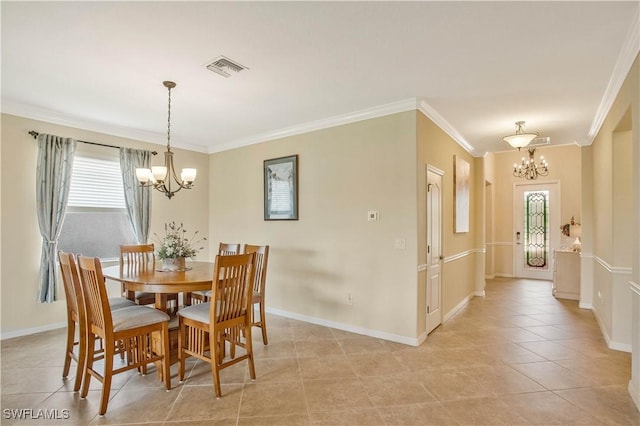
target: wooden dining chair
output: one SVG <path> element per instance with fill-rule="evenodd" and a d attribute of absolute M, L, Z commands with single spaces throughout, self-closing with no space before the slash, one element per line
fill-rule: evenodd
<path fill-rule="evenodd" d="M 105 282 L 99 258 L 78 256 L 78 264 L 81 286 L 86 306 L 87 338 L 89 342 L 99 338 L 103 341 L 104 355 L 103 368 L 94 368 L 94 345 L 88 344 L 81 396 L 87 398 L 91 378 L 95 376 L 102 384 L 99 412 L 100 416 L 106 413 L 112 380 L 112 376 L 132 369 L 138 369 L 150 363 L 155 363 L 167 390 L 171 389 L 170 373 L 168 324 L 170 317 L 164 312 L 145 306 L 134 306 L 113 310 L 109 308 Z M 161 350 L 156 352 L 151 350 L 152 333 L 159 333 L 161 342 Z M 124 366 L 114 368 L 114 355 L 122 350 L 126 355 Z"/>
<path fill-rule="evenodd" d="M 211 291 L 207 290 L 208 291 L 199 291 L 188 293 L 185 298 L 189 303 L 185 302 L 185 305 L 188 305 L 206 302 L 210 299 Z M 236 255 L 240 253 L 240 249 L 241 245 L 233 243 L 222 243 L 222 241 L 219 245 L 218 255 L 225 256 L 232 255 Z"/>
<path fill-rule="evenodd" d="M 64 290 L 66 299 L 67 315 L 67 336 L 65 358 L 62 377 L 64 378 L 68 377 L 72 359 L 77 363 L 75 380 L 73 390 L 78 392 L 80 389 L 86 360 L 87 348 L 87 325 L 84 299 L 80 285 L 80 281 L 75 260 L 73 254 L 60 251 L 58 255 Z M 126 299 L 119 297 L 109 298 L 110 309 L 112 310 L 130 306 L 135 306 L 135 303 Z M 77 346 L 77 352 L 74 350 Z"/>
<path fill-rule="evenodd" d="M 269 253 L 269 245 L 253 245 L 245 244 L 244 249 L 244 253 L 256 253 L 255 264 L 255 273 L 253 287 L 251 311 L 252 317 L 252 326 L 261 327 L 262 336 L 264 345 L 268 344 L 266 325 L 265 298 L 265 293 L 267 269 Z M 259 305 L 259 320 L 255 320 L 255 305 Z"/>
<path fill-rule="evenodd" d="M 154 269 L 156 266 L 155 262 L 154 243 L 149 244 L 127 245 L 120 245 L 120 264 L 121 270 L 125 270 L 131 273 L 135 273 L 149 269 Z M 156 296 L 154 293 L 126 291 L 126 283 L 122 283 L 122 293 L 128 292 L 126 297 L 135 301 L 136 304 L 143 305 L 154 305 Z M 167 313 L 177 312 L 179 306 L 177 293 L 167 294 L 167 302 L 172 304 L 172 309 Z"/>
<path fill-rule="evenodd" d="M 220 370 L 248 359 L 250 378 L 255 379 L 255 372 L 251 332 L 251 318 L 250 311 L 255 269 L 253 267 L 255 253 L 228 256 L 216 255 L 213 279 L 211 301 L 184 308 L 178 313 L 179 321 L 178 348 L 179 380 L 184 381 L 186 357 L 192 356 L 209 363 L 211 367 L 216 396 L 221 398 Z M 239 346 L 245 349 L 245 354 L 225 360 L 225 348 L 227 340 L 232 345 Z"/>

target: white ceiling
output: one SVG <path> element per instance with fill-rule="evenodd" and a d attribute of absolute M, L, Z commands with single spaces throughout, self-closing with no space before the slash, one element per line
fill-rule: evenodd
<path fill-rule="evenodd" d="M 172 92 L 171 145 L 210 153 L 333 124 L 419 107 L 475 155 L 509 149 L 500 137 L 514 132 L 516 120 L 525 120 L 527 130 L 551 137 L 552 144 L 589 144 L 608 105 L 638 52 L 638 1 L 612 2 L 113 2 L 2 2 L 2 112 L 166 145 L 167 93 L 161 81 L 172 80 L 178 84 Z M 249 68 L 227 79 L 207 70 L 204 66 L 222 54 Z"/>

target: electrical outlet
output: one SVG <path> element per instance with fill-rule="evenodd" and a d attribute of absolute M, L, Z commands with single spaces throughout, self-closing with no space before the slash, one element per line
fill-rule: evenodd
<path fill-rule="evenodd" d="M 371 210 L 373 211 L 368 211 L 367 215 L 368 221 L 377 221 L 378 219 L 378 211 L 375 211 Z"/>
<path fill-rule="evenodd" d="M 404 250 L 406 249 L 406 240 L 403 238 L 395 238 L 394 243 L 394 247 L 395 249 Z"/>

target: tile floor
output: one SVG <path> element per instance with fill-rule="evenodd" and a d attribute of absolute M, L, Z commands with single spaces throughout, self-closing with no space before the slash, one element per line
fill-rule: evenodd
<path fill-rule="evenodd" d="M 61 379 L 65 330 L 57 330 L 1 342 L 2 424 L 39 424 L 256 425 L 452 425 L 477 424 L 597 425 L 601 424 L 640 425 L 640 416 L 627 392 L 630 375 L 630 354 L 607 349 L 591 311 L 578 309 L 577 302 L 552 298 L 549 282 L 498 279 L 487 282 L 487 297 L 475 299 L 427 338 L 426 342 L 417 348 L 270 315 L 268 319 L 270 344 L 263 347 L 258 332 L 254 333 L 257 380 L 251 383 L 244 363 L 222 371 L 224 398 L 215 399 L 209 365 L 193 361 L 188 363 L 189 377 L 180 385 L 173 365 L 173 390 L 166 392 L 153 373 L 142 377 L 133 371 L 116 376 L 106 417 L 96 416 L 100 387 L 93 381 L 89 397 L 84 400 L 70 390 L 73 381 Z M 29 421 L 10 419 L 10 409 L 47 409 L 69 419 Z"/>

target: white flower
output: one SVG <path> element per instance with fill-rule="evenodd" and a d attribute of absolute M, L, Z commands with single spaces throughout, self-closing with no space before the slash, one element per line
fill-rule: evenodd
<path fill-rule="evenodd" d="M 203 249 L 203 247 L 196 248 L 192 246 L 207 239 L 204 237 L 194 242 L 194 239 L 198 232 L 196 231 L 190 239 L 185 237 L 186 232 L 182 223 L 178 227 L 175 222 L 172 222 L 165 225 L 165 235 L 162 239 L 156 234 L 154 234 L 158 240 L 158 249 L 157 254 L 159 259 L 183 257 L 192 257 L 196 255 L 198 251 Z"/>

